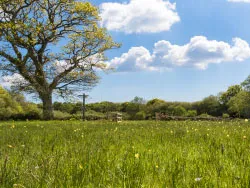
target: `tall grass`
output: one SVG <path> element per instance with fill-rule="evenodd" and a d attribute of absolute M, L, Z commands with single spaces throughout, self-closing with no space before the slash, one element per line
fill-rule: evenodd
<path fill-rule="evenodd" d="M 110 122 L 90 122 L 62 121 L 38 122 L 6 122 L 0 123 L 0 186 L 5 188 L 12 187 L 90 187 L 159 187 L 250 187 L 250 123 L 246 122 L 164 122 L 145 121 L 139 122 L 124 122 L 119 124 Z"/>

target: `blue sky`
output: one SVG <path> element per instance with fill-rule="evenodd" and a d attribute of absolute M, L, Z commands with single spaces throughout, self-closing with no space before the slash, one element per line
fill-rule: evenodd
<path fill-rule="evenodd" d="M 135 96 L 140 96 L 148 100 L 154 98 L 160 98 L 169 101 L 197 101 L 211 94 L 215 95 L 221 91 L 226 90 L 228 86 L 241 83 L 250 73 L 250 52 L 249 48 L 250 38 L 250 3 L 246 2 L 230 2 L 226 0 L 191 0 L 187 1 L 181 0 L 140 0 L 115 0 L 117 1 L 108 0 L 102 1 L 92 0 L 91 2 L 100 7 L 101 14 L 103 19 L 103 26 L 107 27 L 109 32 L 115 41 L 122 43 L 122 48 L 110 51 L 106 53 L 109 59 L 109 64 L 114 66 L 117 70 L 115 73 L 100 73 L 102 78 L 100 83 L 93 89 L 89 93 L 90 97 L 88 102 L 101 101 L 109 101 L 120 102 L 132 100 Z M 130 17 L 130 21 L 120 26 L 112 17 L 125 16 L 113 11 L 118 6 L 120 12 Z M 164 55 L 156 53 L 159 48 L 153 46 L 160 41 L 165 45 Z M 161 5 L 166 5 L 165 9 L 161 9 L 162 15 L 153 14 L 152 11 L 156 11 Z M 137 13 L 143 8 L 150 12 L 146 13 Z M 233 41 L 234 37 L 238 39 L 235 43 Z M 148 8 L 147 4 L 155 8 Z M 140 66 L 134 64 L 138 61 Z M 175 8 L 171 7 L 176 3 Z M 159 25 L 154 25 L 156 21 Z"/>
<path fill-rule="evenodd" d="M 108 33 L 113 37 L 114 41 L 118 42 L 122 44 L 121 48 L 108 51 L 105 55 L 109 58 L 106 64 L 110 67 L 115 68 L 115 72 L 106 73 L 102 72 L 98 72 L 101 78 L 100 83 L 86 94 L 90 96 L 87 101 L 88 103 L 93 102 L 106 101 L 119 102 L 130 101 L 136 96 L 140 96 L 147 100 L 158 98 L 168 101 L 198 101 L 210 95 L 217 95 L 219 92 L 224 91 L 231 85 L 239 84 L 246 79 L 250 72 L 250 0 L 106 0 L 102 1 L 98 0 L 88 0 L 99 8 L 102 20 L 99 25 L 107 28 Z M 2 85 L 6 84 L 7 88 L 9 83 L 1 82 Z M 12 75 L 12 80 L 16 78 Z"/>

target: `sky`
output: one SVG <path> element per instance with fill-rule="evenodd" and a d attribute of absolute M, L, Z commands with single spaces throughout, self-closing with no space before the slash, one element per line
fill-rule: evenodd
<path fill-rule="evenodd" d="M 224 91 L 231 85 L 240 84 L 250 73 L 250 0 L 191 0 L 187 1 L 181 0 L 114 0 L 116 1 L 108 0 L 103 1 L 95 0 L 90 1 L 99 7 L 102 20 L 101 25 L 107 28 L 108 31 L 116 42 L 122 43 L 121 48 L 109 51 L 106 54 L 109 59 L 107 64 L 117 70 L 113 73 L 100 73 L 101 79 L 100 83 L 88 93 L 90 96 L 87 102 L 105 101 L 122 102 L 131 100 L 136 96 L 140 96 L 147 100 L 154 98 L 159 98 L 169 101 L 198 101 L 210 95 L 217 95 L 219 92 Z"/>
<path fill-rule="evenodd" d="M 91 90 L 86 92 L 89 96 L 87 100 L 88 103 L 93 102 L 106 101 L 119 102 L 130 101 L 136 96 L 149 100 L 155 98 L 159 98 L 168 101 L 186 101 L 191 102 L 201 100 L 210 95 L 217 95 L 219 92 L 224 91 L 231 85 L 239 84 L 245 80 L 250 73 L 250 0 L 132 0 L 89 0 L 99 8 L 101 19 L 100 25 L 105 28 L 115 41 L 122 44 L 121 48 L 110 50 L 105 54 L 108 58 L 106 64 L 110 67 L 115 68 L 115 71 L 107 73 L 102 72 L 98 72 L 101 78 L 100 83 Z"/>

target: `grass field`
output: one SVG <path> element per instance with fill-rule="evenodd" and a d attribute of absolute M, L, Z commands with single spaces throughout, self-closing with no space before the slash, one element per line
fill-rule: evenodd
<path fill-rule="evenodd" d="M 50 122 L 0 122 L 0 186 L 5 188 L 12 187 L 90 187 L 161 187 L 250 187 L 250 123 L 242 121 L 238 122 L 161 122 L 150 121 L 114 123 L 110 122 L 101 122 L 54 121 Z"/>

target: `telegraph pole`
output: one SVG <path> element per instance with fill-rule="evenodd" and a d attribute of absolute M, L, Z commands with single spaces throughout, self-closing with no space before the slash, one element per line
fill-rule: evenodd
<path fill-rule="evenodd" d="M 88 95 L 87 96 L 84 92 L 83 95 L 78 95 L 81 96 L 82 96 L 82 119 L 84 122 L 86 118 L 85 118 L 86 104 L 86 99 Z"/>

